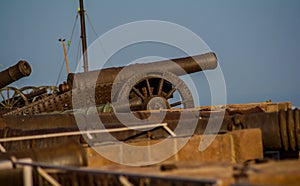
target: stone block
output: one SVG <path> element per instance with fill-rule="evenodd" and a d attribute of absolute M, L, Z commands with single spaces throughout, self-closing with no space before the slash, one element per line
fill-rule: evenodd
<path fill-rule="evenodd" d="M 153 163 L 162 163 L 167 161 L 184 162 L 220 162 L 239 163 L 255 159 L 263 158 L 263 149 L 261 131 L 260 129 L 248 129 L 244 130 L 239 130 L 213 136 L 211 135 L 195 135 L 190 138 L 171 138 L 156 140 L 147 140 L 132 142 L 126 144 L 120 143 L 101 145 L 96 146 L 97 150 L 103 152 L 112 159 L 116 160 L 121 163 L 133 165 L 137 165 L 141 164 L 145 165 Z M 107 164 L 113 162 L 106 160 L 100 160 L 105 158 L 89 149 L 88 152 L 92 155 L 87 157 L 94 159 L 88 163 L 96 164 L 95 162 Z M 202 151 L 199 150 L 199 145 L 201 140 L 206 140 L 203 138 L 211 138 L 215 137 L 214 139 L 208 147 Z M 126 145 L 140 147 L 144 149 L 141 150 L 136 150 L 126 147 Z"/>

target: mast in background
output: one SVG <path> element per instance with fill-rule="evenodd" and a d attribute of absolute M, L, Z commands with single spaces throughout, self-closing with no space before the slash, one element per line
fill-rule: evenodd
<path fill-rule="evenodd" d="M 83 2 L 83 0 L 79 0 L 80 7 L 79 12 L 80 16 L 81 28 L 81 33 L 82 47 L 83 59 L 84 67 L 83 65 L 84 69 L 84 72 L 87 72 L 88 70 L 88 65 L 87 48 L 86 34 L 85 21 L 85 12 Z"/>

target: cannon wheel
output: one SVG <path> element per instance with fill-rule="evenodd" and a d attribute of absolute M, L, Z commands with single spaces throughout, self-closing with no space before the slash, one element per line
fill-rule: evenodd
<path fill-rule="evenodd" d="M 5 87 L 1 89 L 0 90 L 0 107 L 8 109 L 12 109 L 17 107 L 21 107 L 25 105 L 28 105 L 28 101 L 27 99 L 21 91 L 16 88 L 12 87 Z"/>
<path fill-rule="evenodd" d="M 45 89 L 46 93 L 45 93 L 35 96 L 29 100 L 31 103 L 43 98 L 47 97 L 47 96 L 58 92 L 56 91 L 58 90 L 56 86 L 41 86 L 37 87 L 33 86 L 26 86 L 19 89 L 26 97 L 26 94 L 30 94 L 34 92 L 36 92 L 40 90 Z"/>
<path fill-rule="evenodd" d="M 183 81 L 179 77 L 174 74 L 170 72 L 161 72 L 145 72 L 139 73 L 133 76 L 123 84 L 114 100 L 118 100 L 120 104 L 126 97 L 129 99 L 130 109 L 131 111 L 138 110 L 158 110 L 162 109 L 183 108 L 194 108 L 194 103 L 192 95 L 189 89 Z"/>

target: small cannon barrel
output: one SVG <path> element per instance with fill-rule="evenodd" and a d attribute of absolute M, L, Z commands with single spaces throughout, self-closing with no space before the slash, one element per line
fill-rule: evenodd
<path fill-rule="evenodd" d="M 23 77 L 28 76 L 29 76 L 31 72 L 31 68 L 28 62 L 21 60 L 16 65 L 12 66 L 5 70 L 1 72 L 0 73 L 0 88 L 2 88 L 14 82 Z"/>
<path fill-rule="evenodd" d="M 207 53 L 190 57 L 179 58 L 170 60 L 166 60 L 155 62 L 140 64 L 134 64 L 126 66 L 126 72 L 122 74 L 121 79 L 125 80 L 130 77 L 134 74 L 145 69 L 149 70 L 153 70 L 157 69 L 171 72 L 179 76 L 205 70 L 213 69 L 217 67 L 217 55 L 213 52 Z M 96 86 L 91 84 L 91 80 L 98 76 L 96 85 L 108 83 L 113 83 L 115 79 L 118 75 L 120 71 L 124 69 L 124 65 L 123 67 L 117 67 L 109 68 L 87 72 L 81 73 L 70 73 L 68 76 L 68 84 L 72 86 L 79 87 L 91 87 Z M 76 75 L 76 81 L 73 85 L 74 78 Z"/>

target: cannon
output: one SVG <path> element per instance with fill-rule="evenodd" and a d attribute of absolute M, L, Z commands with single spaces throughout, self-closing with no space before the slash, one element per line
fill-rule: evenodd
<path fill-rule="evenodd" d="M 129 101 L 131 110 L 149 110 L 166 109 L 179 106 L 183 104 L 184 107 L 194 107 L 193 103 L 186 100 L 192 98 L 192 96 L 184 82 L 177 77 L 180 76 L 197 72 L 216 68 L 217 64 L 217 58 L 215 53 L 211 52 L 205 54 L 188 57 L 141 64 L 134 64 L 123 67 L 110 68 L 93 71 L 86 73 L 69 74 L 67 84 L 70 88 L 75 89 L 73 88 L 89 90 L 89 88 L 95 89 L 95 102 L 97 105 L 104 104 L 108 102 L 118 102 L 114 105 L 125 105 L 119 101 L 124 102 Z M 177 91 L 180 95 L 181 99 L 185 99 L 186 103 L 182 103 L 183 100 L 173 103 L 169 103 L 168 99 L 173 98 L 173 96 Z"/>
<path fill-rule="evenodd" d="M 31 74 L 31 68 L 28 62 L 24 61 L 25 60 L 20 60 L 16 65 L 12 66 L 5 70 L 1 72 L 0 73 L 0 114 L 3 112 L 10 110 L 19 106 L 20 106 L 19 102 L 22 102 L 22 104 L 27 104 L 27 100 L 25 96 L 23 95 L 21 91 L 14 87 L 8 87 L 8 85 L 20 79 L 21 78 L 28 76 Z"/>
<path fill-rule="evenodd" d="M 54 86 L 42 86 L 38 87 L 32 86 L 26 86 L 19 89 L 18 88 L 9 86 L 12 83 L 22 78 L 30 75 L 32 71 L 30 65 L 27 61 L 20 60 L 16 65 L 12 66 L 5 70 L 0 73 L 0 115 L 9 111 L 28 105 L 33 102 L 46 96 L 50 93 L 57 91 Z"/>
<path fill-rule="evenodd" d="M 15 109 L 5 114 L 7 115 L 20 114 L 32 114 L 45 112 L 64 111 L 73 109 L 74 103 L 77 108 L 88 108 L 96 105 L 101 111 L 105 111 L 107 104 L 113 103 L 121 108 L 128 103 L 131 111 L 142 110 L 151 110 L 177 108 L 190 108 L 194 107 L 194 103 L 192 99 L 192 95 L 185 83 L 178 77 L 183 75 L 216 68 L 217 64 L 217 58 L 215 53 L 211 52 L 194 56 L 141 64 L 134 64 L 126 66 L 109 68 L 79 73 L 72 73 L 68 74 L 67 81 L 59 85 L 59 91 L 33 103 L 23 107 Z M 91 92 L 95 93 L 91 97 Z M 113 109 L 107 109 L 109 112 Z"/>
<path fill-rule="evenodd" d="M 151 71 L 156 70 L 161 70 L 171 72 L 176 75 L 179 76 L 205 70 L 212 69 L 216 68 L 217 64 L 217 58 L 215 53 L 211 52 L 205 54 L 188 57 L 162 61 L 142 64 L 133 64 L 125 67 L 127 68 L 126 72 L 122 73 L 122 77 L 119 79 L 125 80 L 132 76 L 133 74 L 141 72 L 143 70 Z M 90 83 L 93 78 L 98 77 L 96 84 L 96 86 L 102 84 L 114 82 L 116 78 L 123 69 L 124 71 L 124 66 L 120 67 L 117 67 L 98 70 L 87 72 L 79 73 L 73 74 L 75 73 L 69 73 L 68 76 L 67 83 L 72 86 L 79 87 L 96 87 Z M 76 81 L 74 81 L 76 75 Z"/>
<path fill-rule="evenodd" d="M 20 79 L 21 78 L 28 76 L 31 74 L 31 68 L 28 62 L 21 60 L 16 65 L 12 66 L 5 70 L 1 72 L 0 73 L 0 88 L 2 88 Z"/>

